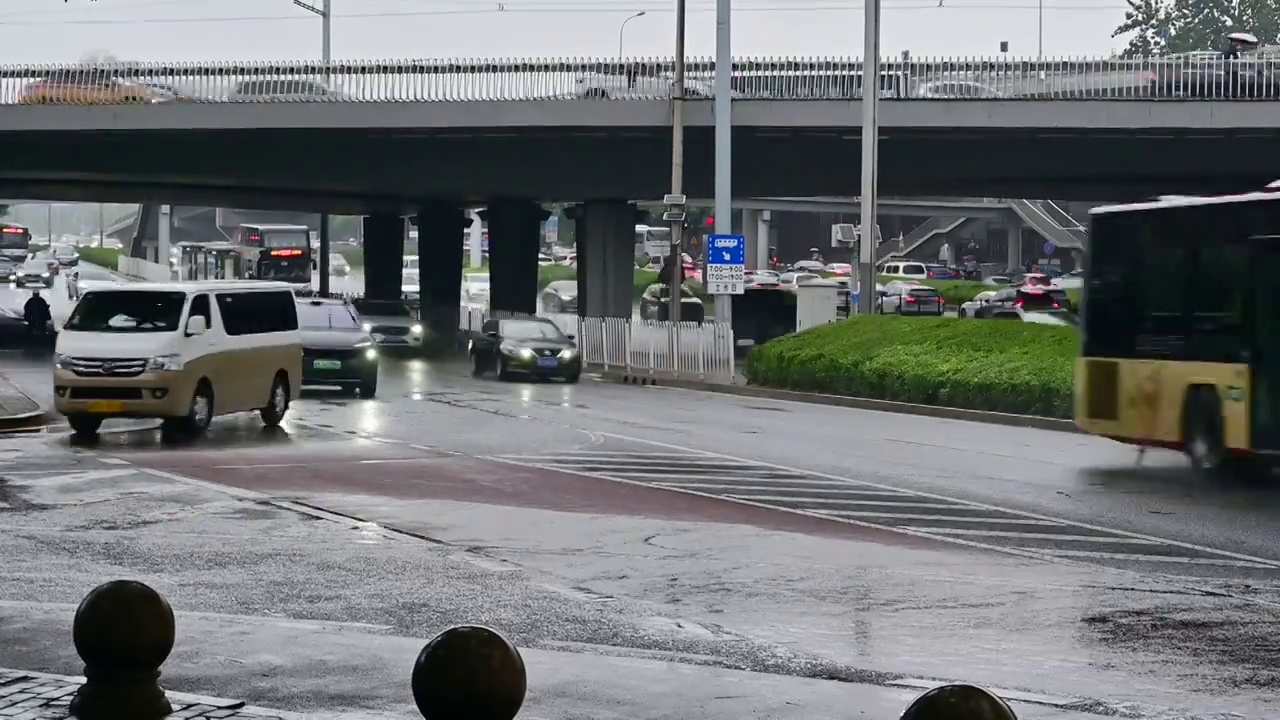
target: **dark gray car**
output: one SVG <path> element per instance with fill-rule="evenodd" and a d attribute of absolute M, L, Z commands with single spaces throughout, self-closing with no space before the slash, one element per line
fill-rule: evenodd
<path fill-rule="evenodd" d="M 299 301 L 298 306 L 299 327 L 303 344 L 303 386 L 338 386 L 349 392 L 358 391 L 362 398 L 370 398 L 376 395 L 378 383 L 379 357 L 372 335 L 363 329 L 363 324 L 353 307 L 341 299 L 312 298 Z"/>

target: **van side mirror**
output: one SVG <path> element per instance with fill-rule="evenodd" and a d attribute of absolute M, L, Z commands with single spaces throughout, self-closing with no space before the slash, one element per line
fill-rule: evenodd
<path fill-rule="evenodd" d="M 189 318 L 186 325 L 186 335 L 190 337 L 197 336 L 205 334 L 208 330 L 207 322 L 205 317 L 197 315 Z"/>

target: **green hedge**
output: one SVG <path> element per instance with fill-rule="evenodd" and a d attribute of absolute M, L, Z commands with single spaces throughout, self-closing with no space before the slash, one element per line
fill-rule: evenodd
<path fill-rule="evenodd" d="M 1062 418 L 1072 417 L 1073 364 L 1078 353 L 1079 335 L 1075 328 L 1003 321 L 964 321 L 951 318 L 905 318 L 894 316 L 871 316 L 855 318 L 779 338 L 750 351 L 744 369 L 749 382 L 759 386 L 847 396 Z"/>
<path fill-rule="evenodd" d="M 78 251 L 82 261 L 102 267 L 112 271 L 116 270 L 118 266 L 118 259 L 122 253 L 121 249 L 114 248 L 80 247 Z"/>

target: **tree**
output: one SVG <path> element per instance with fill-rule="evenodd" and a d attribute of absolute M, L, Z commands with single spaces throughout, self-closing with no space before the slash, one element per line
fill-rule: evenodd
<path fill-rule="evenodd" d="M 1130 35 L 1126 48 L 1122 51 L 1121 56 L 1127 58 L 1152 56 L 1163 54 L 1167 49 L 1167 40 L 1171 34 L 1173 14 L 1172 9 L 1165 0 L 1128 0 L 1129 7 L 1125 13 L 1125 19 L 1112 33 L 1112 38 L 1124 35 Z"/>

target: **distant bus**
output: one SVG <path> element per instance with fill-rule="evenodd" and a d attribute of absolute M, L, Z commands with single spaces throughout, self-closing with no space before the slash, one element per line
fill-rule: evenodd
<path fill-rule="evenodd" d="M 12 223 L 0 222 L 0 255 L 14 260 L 20 263 L 25 261 L 29 254 L 31 235 L 29 228 Z"/>
<path fill-rule="evenodd" d="M 235 230 L 231 243 L 240 248 L 244 275 L 248 278 L 286 282 L 309 289 L 314 265 L 310 240 L 310 229 L 304 225 L 276 224 L 240 224 Z"/>

